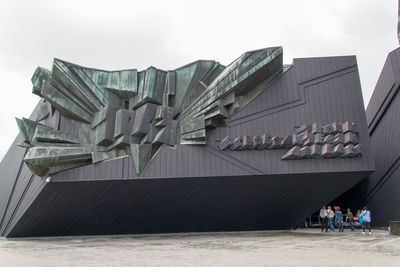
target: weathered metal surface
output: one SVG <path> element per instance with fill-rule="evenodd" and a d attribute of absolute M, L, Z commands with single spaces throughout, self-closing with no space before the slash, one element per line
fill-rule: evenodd
<path fill-rule="evenodd" d="M 17 121 L 23 137 L 22 147 L 33 147 L 25 161 L 34 173 L 41 176 L 51 174 L 59 161 L 60 168 L 74 167 L 73 156 L 68 152 L 73 148 L 65 148 L 67 154 L 71 155 L 69 164 L 57 160 L 59 153 L 63 153 L 63 146 L 58 146 L 57 143 L 75 143 L 78 150 L 90 144 L 105 147 L 90 151 L 87 163 L 97 163 L 114 155 L 122 155 L 117 149 L 127 151 L 123 154 L 132 153 L 137 173 L 141 173 L 162 145 L 174 146 L 178 144 L 207 144 L 207 129 L 226 125 L 225 121 L 257 95 L 264 90 L 265 86 L 257 86 L 262 82 L 270 82 L 285 70 L 282 64 L 282 47 L 273 47 L 245 53 L 225 69 L 218 62 L 201 60 L 172 71 L 163 71 L 151 66 L 143 71 L 132 70 L 114 71 L 105 71 L 86 68 L 56 59 L 51 72 L 38 66 L 32 78 L 33 92 L 42 98 L 37 122 L 54 115 L 54 109 L 64 116 L 76 122 L 78 129 L 78 137 L 73 137 L 56 130 L 52 131 L 43 126 L 37 127 L 35 122 L 28 126 L 26 121 Z M 35 148 L 37 142 L 46 147 L 50 146 L 54 143 L 57 153 L 53 151 L 54 159 L 51 164 L 47 158 L 50 153 L 36 153 L 43 150 Z M 76 155 L 77 165 L 82 164 L 80 157 Z M 35 128 L 38 132 L 35 140 L 32 139 Z M 115 152 L 101 156 L 104 150 Z M 96 160 L 89 157 L 96 154 Z"/>

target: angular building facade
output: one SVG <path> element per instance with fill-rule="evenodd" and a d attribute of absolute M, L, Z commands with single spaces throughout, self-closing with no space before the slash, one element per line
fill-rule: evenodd
<path fill-rule="evenodd" d="M 289 229 L 319 208 L 359 183 L 373 171 L 374 167 L 356 60 L 354 56 L 294 59 L 292 65 L 282 65 L 282 47 L 274 47 L 247 52 L 226 67 L 214 61 L 200 60 L 174 70 L 165 71 L 153 67 L 143 70 L 104 71 L 80 66 L 56 59 L 51 71 L 38 67 L 32 78 L 34 93 L 41 99 L 30 118 L 16 119 L 21 132 L 0 164 L 0 235 L 9 237 L 122 234 Z"/>
<path fill-rule="evenodd" d="M 375 163 L 376 171 L 370 174 L 368 178 L 363 181 L 346 195 L 355 203 L 360 200 L 359 207 L 365 203 L 372 212 L 373 226 L 388 227 L 389 221 L 400 221 L 400 193 L 400 168 L 400 143 L 399 139 L 400 129 L 397 120 L 400 115 L 400 97 L 399 93 L 400 83 L 400 48 L 389 53 L 371 98 L 366 110 L 367 120 L 371 141 Z"/>

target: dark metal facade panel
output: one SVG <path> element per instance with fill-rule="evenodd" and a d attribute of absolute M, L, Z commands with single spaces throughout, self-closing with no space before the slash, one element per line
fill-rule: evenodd
<path fill-rule="evenodd" d="M 367 191 L 370 192 L 385 174 L 400 157 L 400 141 L 399 134 L 400 130 L 398 122 L 400 111 L 400 95 L 398 92 L 387 109 L 384 116 L 381 117 L 378 125 L 373 132 L 371 136 L 371 141 L 376 164 L 376 171 L 369 176 Z"/>
<path fill-rule="evenodd" d="M 122 181 L 49 182 L 34 202 L 8 235 L 8 237 L 29 236 L 44 236 L 145 233 L 254 230 L 271 229 L 288 229 L 304 220 L 304 215 L 313 213 L 315 208 L 331 200 L 345 188 L 349 188 L 362 179 L 366 173 L 329 173 L 325 174 L 308 174 L 261 176 L 184 178 L 166 179 L 139 179 Z"/>
<path fill-rule="evenodd" d="M 314 172 L 333 171 L 337 170 L 348 171 L 373 170 L 374 166 L 369 139 L 359 78 L 358 71 L 355 65 L 355 57 L 339 57 L 322 60 L 307 59 L 295 60 L 296 64 L 272 86 L 268 88 L 232 118 L 229 121 L 228 127 L 218 128 L 208 138 L 208 144 L 215 147 L 218 142 L 227 136 L 234 138 L 238 136 L 254 136 L 264 134 L 283 136 L 294 133 L 294 126 L 299 126 L 303 124 L 338 122 L 350 121 L 356 122 L 359 128 L 359 135 L 363 150 L 363 154 L 360 158 L 346 159 L 323 159 L 288 161 L 279 160 L 286 150 L 236 151 L 226 150 L 222 152 L 228 157 L 232 157 L 266 174 L 283 173 Z M 297 80 L 298 76 L 312 78 L 310 81 L 299 84 Z M 315 71 L 319 68 L 332 71 L 321 76 L 321 72 Z M 299 96 L 296 98 L 284 98 L 289 95 Z"/>
<path fill-rule="evenodd" d="M 13 229 L 16 224 L 21 218 L 22 216 L 30 206 L 44 187 L 46 184 L 46 180 L 41 177 L 36 176 L 32 176 L 30 179 L 29 184 L 20 200 L 18 207 L 15 211 L 14 215 L 8 223 L 8 226 L 6 230 L 3 235 L 7 236 L 9 232 Z"/>
<path fill-rule="evenodd" d="M 151 162 L 148 168 L 139 176 L 136 174 L 131 157 L 125 157 L 115 160 L 106 161 L 95 164 L 72 169 L 57 173 L 52 176 L 52 179 L 56 181 L 66 181 L 116 179 L 161 178 L 172 177 L 187 177 L 222 176 L 230 175 L 235 176 L 256 173 L 253 169 L 236 160 L 227 158 L 221 158 L 220 151 L 212 148 L 208 149 L 200 146 L 195 146 L 179 145 L 176 149 L 164 147 Z"/>
<path fill-rule="evenodd" d="M 367 121 L 369 127 L 375 121 L 379 120 L 379 115 L 382 115 L 383 109 L 385 107 L 384 102 L 390 102 L 389 96 L 391 91 L 396 91 L 399 84 L 398 82 L 396 86 L 396 80 L 400 79 L 395 77 L 399 76 L 400 78 L 400 74 L 398 71 L 398 57 L 400 52 L 400 48 L 399 48 L 389 53 L 373 93 L 367 107 L 366 111 Z"/>
<path fill-rule="evenodd" d="M 21 138 L 18 136 L 15 140 L 0 164 L 0 168 L 1 172 L 0 177 L 0 229 L 3 228 L 3 224 L 5 223 L 4 218 L 10 204 L 17 180 L 17 178 L 24 164 L 22 160 L 23 160 L 26 150 L 27 149 L 16 146 L 17 143 L 21 142 Z"/>
<path fill-rule="evenodd" d="M 16 144 L 22 141 L 22 140 L 19 134 L 4 157 L 0 164 L 0 236 L 10 221 L 11 216 L 16 212 L 16 205 L 20 200 L 21 192 L 26 189 L 24 180 L 25 174 L 27 168 L 23 161 L 27 149 L 20 147 Z M 37 105 L 29 118 L 34 119 L 36 118 L 39 105 Z"/>
<path fill-rule="evenodd" d="M 72 136 L 77 137 L 78 137 L 78 129 L 77 125 L 73 123 L 73 121 L 69 119 L 64 117 L 63 115 L 58 115 L 60 116 L 59 121 L 59 130 Z"/>
<path fill-rule="evenodd" d="M 301 98 L 299 90 L 297 90 L 297 85 L 296 72 L 295 68 L 291 67 L 284 75 L 283 77 L 279 79 L 275 82 L 267 89 L 270 93 L 263 93 L 258 96 L 251 102 L 252 108 L 245 108 L 243 109 L 228 120 L 229 124 L 233 124 L 239 120 L 246 120 L 246 117 L 250 115 L 259 113 L 264 112 L 268 110 L 279 110 L 283 109 L 292 102 L 300 100 Z"/>
<path fill-rule="evenodd" d="M 0 234 L 4 234 L 4 233 L 8 227 L 11 219 L 15 216 L 15 214 L 21 203 L 25 192 L 29 186 L 32 177 L 32 173 L 31 172 L 25 164 L 24 164 L 22 168 L 18 177 L 17 177 L 15 186 L 13 192 L 12 196 L 10 198 L 9 204 L 6 213 L 5 213 L 2 225 L 0 229 Z"/>
<path fill-rule="evenodd" d="M 394 169 L 395 170 L 390 171 L 390 175 L 382 177 L 383 181 L 379 184 L 381 185 L 372 192 L 368 201 L 368 207 L 371 211 L 372 215 L 373 225 L 380 226 L 388 226 L 389 221 L 400 221 L 400 192 L 400 169 L 398 163 Z"/>
<path fill-rule="evenodd" d="M 331 57 L 309 58 L 298 58 L 293 60 L 293 64 L 296 68 L 297 82 L 301 83 L 315 79 L 326 75 L 330 73 L 334 73 L 340 71 L 356 66 L 357 64 L 355 56 L 341 56 L 339 57 Z"/>
<path fill-rule="evenodd" d="M 367 115 L 372 149 L 371 155 L 374 156 L 376 170 L 365 180 L 347 194 L 352 195 L 361 200 L 360 205 L 366 203 L 372 211 L 372 221 L 374 226 L 387 226 L 389 220 L 400 220 L 399 198 L 400 182 L 400 174 L 398 168 L 400 164 L 400 129 L 398 121 L 400 113 L 400 95 L 399 91 L 400 81 L 400 48 L 390 52 L 387 58 L 366 111 Z"/>

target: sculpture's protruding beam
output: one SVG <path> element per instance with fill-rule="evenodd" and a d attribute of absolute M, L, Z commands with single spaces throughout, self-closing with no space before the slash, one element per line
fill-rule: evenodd
<path fill-rule="evenodd" d="M 205 122 L 208 127 L 215 127 L 223 125 L 223 120 L 233 113 L 234 110 L 242 107 L 240 101 L 236 101 L 236 97 L 248 94 L 247 98 L 251 98 L 258 92 L 253 90 L 260 82 L 271 79 L 283 72 L 282 57 L 282 47 L 273 47 L 253 51 L 245 53 L 226 68 L 214 79 L 204 92 L 199 95 L 193 102 L 182 111 L 179 120 L 183 129 L 187 128 L 185 125 L 197 122 L 196 118 L 204 115 Z M 188 132 L 181 132 L 182 136 L 181 143 L 192 143 L 188 137 Z M 199 143 L 198 135 L 194 134 L 190 134 L 189 136 L 193 136 L 193 144 Z M 228 112 L 228 106 L 234 105 L 233 109 Z M 206 143 L 205 136 L 200 143 Z M 249 94 L 252 90 L 254 94 Z"/>

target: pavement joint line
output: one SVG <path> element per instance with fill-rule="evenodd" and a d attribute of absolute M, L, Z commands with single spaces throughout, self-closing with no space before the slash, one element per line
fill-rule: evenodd
<path fill-rule="evenodd" d="M 238 231 L 216 232 L 199 232 L 177 233 L 166 233 L 144 234 L 135 234 L 113 235 L 100 235 L 78 236 L 57 236 L 35 237 L 17 237 L 7 238 L 1 237 L 1 239 L 12 241 L 37 240 L 69 240 L 90 239 L 111 238 L 115 238 L 115 239 L 128 237 L 139 238 L 175 237 L 180 238 L 180 237 L 201 236 L 236 236 L 257 235 L 261 236 L 265 234 L 270 235 L 278 233 L 291 233 L 291 230 L 267 230 L 263 231 Z"/>

